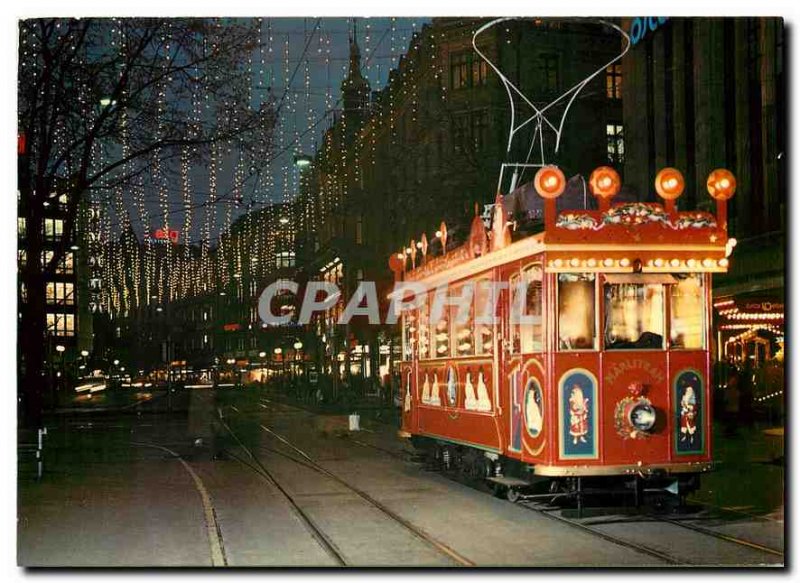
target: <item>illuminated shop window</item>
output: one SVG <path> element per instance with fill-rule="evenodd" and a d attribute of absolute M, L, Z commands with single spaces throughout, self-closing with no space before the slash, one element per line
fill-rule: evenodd
<path fill-rule="evenodd" d="M 522 275 L 522 281 L 525 287 L 524 292 L 525 301 L 524 310 L 520 319 L 520 334 L 521 348 L 523 353 L 541 352 L 543 345 L 542 309 L 542 278 L 543 274 L 541 264 L 537 263 L 524 268 Z"/>
<path fill-rule="evenodd" d="M 69 282 L 47 282 L 46 287 L 46 299 L 48 304 L 63 305 L 74 305 L 75 301 L 74 292 L 74 284 Z"/>
<path fill-rule="evenodd" d="M 672 348 L 689 349 L 703 349 L 705 345 L 704 328 L 703 324 L 705 311 L 705 293 L 702 276 L 698 274 L 675 274 L 678 284 L 671 286 L 670 294 L 670 309 L 671 313 L 670 334 L 670 343 Z"/>
<path fill-rule="evenodd" d="M 464 52 L 451 55 L 450 63 L 451 81 L 451 86 L 454 90 L 466 87 L 468 86 L 469 62 L 469 55 L 465 52 Z"/>
<path fill-rule="evenodd" d="M 26 265 L 27 257 L 27 253 L 25 249 L 18 249 L 18 262 L 20 267 L 24 267 Z"/>
<path fill-rule="evenodd" d="M 56 265 L 55 272 L 57 274 L 74 274 L 74 255 L 72 251 L 68 251 L 64 255 L 61 261 Z M 43 268 L 53 259 L 54 252 L 49 250 L 42 251 L 41 258 L 42 266 Z"/>
<path fill-rule="evenodd" d="M 279 269 L 286 268 L 290 268 L 295 266 L 295 253 L 292 251 L 285 251 L 276 253 L 276 268 Z"/>
<path fill-rule="evenodd" d="M 613 283 L 604 285 L 605 305 L 604 341 L 606 349 L 662 349 L 664 336 L 664 289 L 661 283 Z"/>
<path fill-rule="evenodd" d="M 614 64 L 608 66 L 606 69 L 606 90 L 607 98 L 612 99 L 622 99 L 622 64 Z"/>
<path fill-rule="evenodd" d="M 53 313 L 47 313 L 46 321 L 47 327 L 47 334 L 55 336 L 75 336 L 75 319 L 73 314 Z"/>
<path fill-rule="evenodd" d="M 483 280 L 476 283 L 474 301 L 475 307 L 474 311 L 475 315 L 475 336 L 476 354 L 492 354 L 493 350 L 493 324 L 490 322 L 493 316 L 492 309 L 493 303 L 491 282 L 488 280 Z"/>
<path fill-rule="evenodd" d="M 22 238 L 26 237 L 27 231 L 27 225 L 25 217 L 18 217 L 18 237 Z"/>
<path fill-rule="evenodd" d="M 596 345 L 595 312 L 595 273 L 563 273 L 558 275 L 558 333 L 560 350 L 588 350 L 595 349 Z"/>
<path fill-rule="evenodd" d="M 450 58 L 451 86 L 454 90 L 472 87 L 483 86 L 487 84 L 488 78 L 488 64 L 471 50 L 468 50 L 452 54 Z"/>
<path fill-rule="evenodd" d="M 45 218 L 43 224 L 43 234 L 46 240 L 59 240 L 63 234 L 64 221 L 61 219 Z"/>
<path fill-rule="evenodd" d="M 607 159 L 609 163 L 616 165 L 624 164 L 625 159 L 625 151 L 623 129 L 623 125 L 619 124 L 606 124 L 607 150 Z"/>

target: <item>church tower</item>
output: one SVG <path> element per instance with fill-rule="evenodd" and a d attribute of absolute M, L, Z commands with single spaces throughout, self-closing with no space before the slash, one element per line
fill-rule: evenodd
<path fill-rule="evenodd" d="M 356 26 L 354 21 L 352 34 L 350 38 L 349 70 L 341 86 L 344 119 L 346 126 L 347 141 L 350 141 L 367 117 L 371 92 L 369 83 L 361 71 L 361 57 L 356 34 Z"/>

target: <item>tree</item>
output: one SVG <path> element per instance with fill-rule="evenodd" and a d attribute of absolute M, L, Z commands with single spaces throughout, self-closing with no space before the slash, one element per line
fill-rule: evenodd
<path fill-rule="evenodd" d="M 26 421 L 36 424 L 41 416 L 46 332 L 46 281 L 64 257 L 77 226 L 78 208 L 91 195 L 123 196 L 127 186 L 140 179 L 145 172 L 156 173 L 164 185 L 187 164 L 197 165 L 207 163 L 214 148 L 226 147 L 245 160 L 246 175 L 256 175 L 268 162 L 275 114 L 270 102 L 253 105 L 252 81 L 246 64 L 261 42 L 257 21 L 206 19 L 32 19 L 19 23 L 18 131 L 20 216 L 26 219 L 27 262 L 19 274 L 26 299 L 20 306 L 19 345 L 22 394 Z M 44 215 L 48 204 L 66 194 L 64 232 L 49 256 L 42 258 Z M 170 212 L 163 210 L 166 223 Z"/>

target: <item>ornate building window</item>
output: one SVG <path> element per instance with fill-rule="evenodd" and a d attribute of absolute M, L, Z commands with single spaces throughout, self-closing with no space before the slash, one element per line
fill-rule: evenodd
<path fill-rule="evenodd" d="M 608 99 L 622 99 L 622 64 L 611 64 L 606 69 L 606 94 Z"/>
<path fill-rule="evenodd" d="M 616 165 L 624 164 L 625 158 L 624 135 L 623 124 L 611 123 L 606 125 L 607 149 L 607 158 L 609 163 Z"/>

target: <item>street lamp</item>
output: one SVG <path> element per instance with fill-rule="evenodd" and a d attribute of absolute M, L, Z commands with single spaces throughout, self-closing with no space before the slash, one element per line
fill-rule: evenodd
<path fill-rule="evenodd" d="M 66 350 L 65 346 L 61 345 L 57 345 L 55 348 L 57 352 L 62 353 Z"/>
<path fill-rule="evenodd" d="M 301 169 L 305 168 L 311 165 L 312 161 L 311 156 L 307 155 L 296 155 L 294 158 L 294 162 L 295 166 Z"/>

